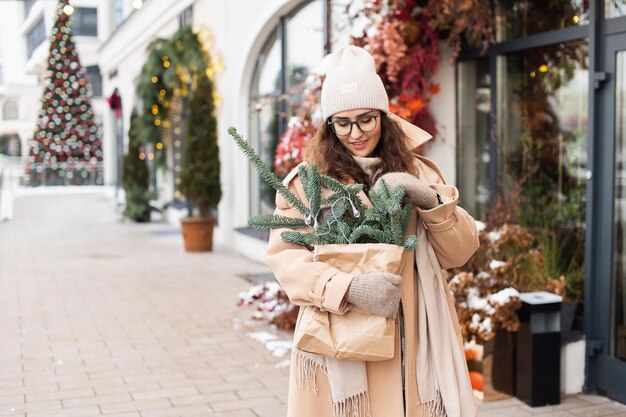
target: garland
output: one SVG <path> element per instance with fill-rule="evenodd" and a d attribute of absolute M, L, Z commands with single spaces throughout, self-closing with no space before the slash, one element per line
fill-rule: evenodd
<path fill-rule="evenodd" d="M 189 26 L 185 26 L 180 29 L 170 38 L 158 38 L 151 42 L 147 49 L 148 55 L 140 73 L 137 94 L 141 104 L 139 119 L 141 142 L 145 144 L 153 144 L 155 149 L 155 160 L 161 165 L 165 165 L 165 132 L 171 125 L 169 120 L 171 107 L 175 98 L 189 95 L 194 80 L 204 71 L 212 81 L 219 66 L 219 61 L 214 58 L 216 54 L 208 52 L 212 46 L 212 41 L 208 33 L 200 33 Z M 219 103 L 219 98 L 215 95 L 214 100 Z"/>

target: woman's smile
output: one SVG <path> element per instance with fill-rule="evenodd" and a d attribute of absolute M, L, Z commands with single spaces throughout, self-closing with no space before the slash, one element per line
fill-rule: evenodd
<path fill-rule="evenodd" d="M 366 145 L 369 140 L 369 138 L 366 138 L 366 139 L 358 141 L 348 143 L 356 150 L 362 150 Z"/>

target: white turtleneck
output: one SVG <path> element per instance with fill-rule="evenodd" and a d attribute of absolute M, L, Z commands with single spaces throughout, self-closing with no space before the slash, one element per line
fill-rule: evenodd
<path fill-rule="evenodd" d="M 374 170 L 374 166 L 380 162 L 380 157 L 362 157 L 353 155 L 353 157 L 357 163 L 369 177 L 371 179 L 375 174 Z"/>

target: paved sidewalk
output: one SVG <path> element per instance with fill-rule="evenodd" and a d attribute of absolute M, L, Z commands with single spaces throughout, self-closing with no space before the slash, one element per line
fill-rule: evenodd
<path fill-rule="evenodd" d="M 101 192 L 21 197 L 16 202 L 14 220 L 0 224 L 0 416 L 43 417 L 147 417 L 176 416 L 285 417 L 288 372 L 285 357 L 274 357 L 263 344 L 250 337 L 241 310 L 234 305 L 238 292 L 250 286 L 240 275 L 269 272 L 268 268 L 219 247 L 211 254 L 185 254 L 176 227 L 165 224 L 135 224 L 121 222 L 112 201 Z M 626 416 L 626 407 L 597 396 L 575 396 L 566 399 L 557 407 L 530 408 L 513 399 L 484 404 L 480 416 Z"/>
<path fill-rule="evenodd" d="M 164 224 L 136 224 L 120 222 L 113 202 L 101 193 L 75 194 L 18 198 L 13 221 L 0 223 L 0 416 L 57 417 L 86 416 L 147 417 L 182 416 L 276 417 L 284 414 L 287 390 L 288 368 L 274 366 L 284 359 L 273 357 L 264 346 L 233 326 L 237 293 L 250 285 L 236 275 L 269 271 L 266 267 L 219 248 L 213 254 L 185 254 L 175 226 Z"/>

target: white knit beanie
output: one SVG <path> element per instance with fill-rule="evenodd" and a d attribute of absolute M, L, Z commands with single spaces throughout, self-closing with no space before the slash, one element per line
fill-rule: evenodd
<path fill-rule="evenodd" d="M 322 117 L 325 119 L 339 112 L 361 108 L 382 110 L 385 114 L 389 112 L 389 99 L 381 79 L 377 73 L 373 57 L 364 49 L 356 46 L 351 45 L 342 48 L 337 51 L 326 56 L 323 60 L 321 66 L 321 70 L 327 74 L 322 86 L 321 97 L 321 105 Z"/>

